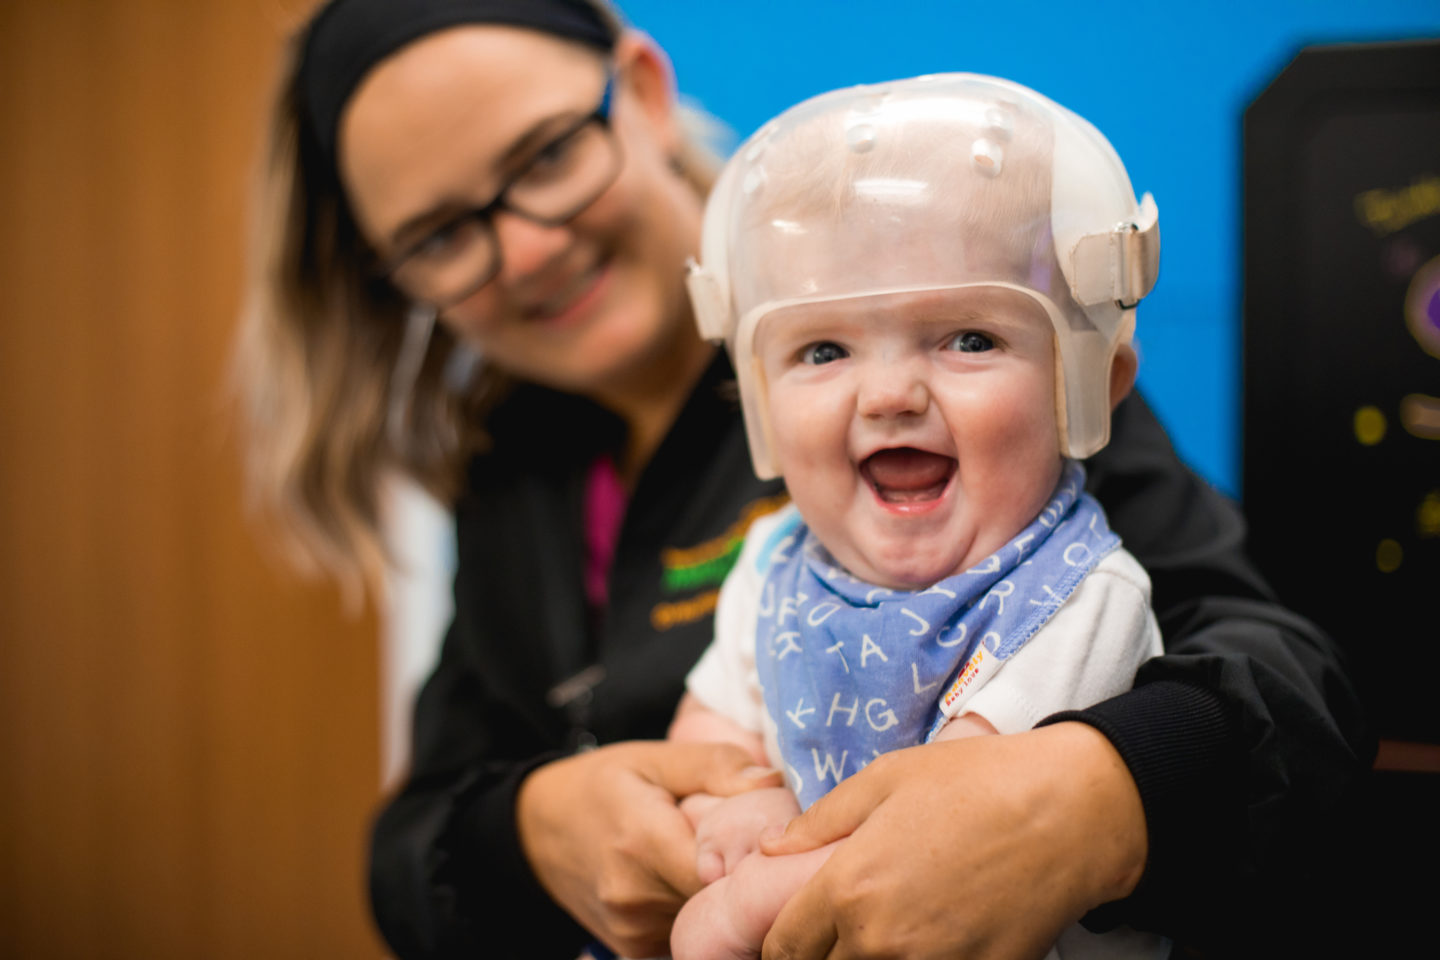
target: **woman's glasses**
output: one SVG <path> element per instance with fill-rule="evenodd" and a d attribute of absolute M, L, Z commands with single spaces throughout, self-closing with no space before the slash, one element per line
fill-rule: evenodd
<path fill-rule="evenodd" d="M 459 213 L 415 243 L 409 245 L 382 263 L 378 271 L 411 297 L 442 309 L 464 300 L 495 277 L 501 265 L 500 247 L 493 220 L 495 213 L 502 210 L 546 226 L 559 226 L 576 217 L 615 181 L 621 162 L 620 148 L 608 123 L 613 77 L 608 79 L 598 108 L 558 134 L 537 151 L 488 204 Z"/>

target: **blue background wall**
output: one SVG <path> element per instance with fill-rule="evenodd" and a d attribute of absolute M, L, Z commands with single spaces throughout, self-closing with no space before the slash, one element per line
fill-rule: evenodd
<path fill-rule="evenodd" d="M 1160 284 L 1138 313 L 1142 388 L 1169 428 L 1181 454 L 1211 481 L 1231 494 L 1239 493 L 1240 173 L 1242 111 L 1304 44 L 1440 35 L 1440 0 L 1253 0 L 1244 4 L 1194 3 L 939 2 L 935 0 L 738 0 L 700 5 L 664 0 L 621 0 L 630 21 L 656 38 L 674 59 L 680 88 L 744 137 L 777 112 L 808 96 L 836 87 L 932 72 L 963 70 L 1003 76 L 1031 86 L 1091 120 L 1108 136 L 1125 161 L 1137 192 L 1152 191 L 1160 208 L 1164 250 Z"/>

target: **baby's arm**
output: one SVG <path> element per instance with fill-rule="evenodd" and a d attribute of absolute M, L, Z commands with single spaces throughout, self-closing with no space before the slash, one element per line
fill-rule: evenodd
<path fill-rule="evenodd" d="M 786 822 L 798 812 L 798 805 L 788 789 L 752 790 L 739 805 L 702 795 L 687 798 L 680 806 L 696 827 L 699 877 L 709 885 L 689 901 L 677 918 L 672 937 L 672 953 L 678 960 L 718 960 L 730 957 L 758 957 L 763 939 L 779 910 L 829 855 L 828 849 L 794 857 L 768 858 L 754 852 L 760 831 L 767 825 Z M 669 732 L 672 739 L 722 740 L 740 744 L 761 764 L 767 764 L 763 735 L 764 709 L 754 668 L 754 631 L 763 576 L 757 563 L 758 554 L 783 517 L 777 514 L 754 523 L 738 561 L 722 588 L 716 614 L 716 639 L 686 681 L 695 694 L 685 694 Z"/>
<path fill-rule="evenodd" d="M 709 885 L 685 904 L 673 927 L 671 950 L 675 960 L 726 960 L 743 957 L 758 957 L 765 933 L 789 897 L 828 858 L 829 848 L 791 857 L 768 858 L 755 852 L 760 831 L 771 824 L 783 824 L 800 812 L 798 804 L 788 788 L 759 789 L 726 799 L 696 793 L 680 803 L 696 830 L 698 877 Z M 675 740 L 719 740 L 741 744 L 761 764 L 765 763 L 763 737 L 704 705 L 694 694 L 685 694 L 668 733 Z"/>
<path fill-rule="evenodd" d="M 743 857 L 757 848 L 760 830 L 773 823 L 783 824 L 800 812 L 791 791 L 783 787 L 760 789 L 725 799 L 703 794 L 690 795 L 679 804 L 695 829 L 697 848 L 697 869 L 700 880 L 708 884 L 731 872 Z M 688 691 L 684 696 L 669 730 L 669 739 L 687 741 L 720 741 L 736 743 L 748 751 L 760 766 L 766 766 L 763 737 L 708 707 Z"/>
<path fill-rule="evenodd" d="M 774 531 L 786 521 L 783 512 L 758 519 L 748 531 L 740 556 L 722 584 L 716 611 L 715 638 L 687 677 L 687 691 L 681 701 L 668 733 L 671 740 L 732 742 L 751 754 L 758 766 L 769 768 L 764 739 L 765 709 L 754 667 L 754 635 L 763 576 L 756 558 Z M 749 800 L 729 820 L 707 816 L 720 801 L 700 796 L 685 799 L 681 805 L 696 828 L 701 879 L 708 882 L 730 869 L 756 845 L 759 829 L 767 822 L 789 820 L 798 810 L 782 795 L 767 801 Z"/>
<path fill-rule="evenodd" d="M 762 734 L 747 729 L 728 717 L 707 707 L 691 693 L 685 692 L 667 733 L 667 739 L 674 741 L 693 742 L 728 742 L 735 743 L 746 749 L 760 766 L 768 766 Z"/>

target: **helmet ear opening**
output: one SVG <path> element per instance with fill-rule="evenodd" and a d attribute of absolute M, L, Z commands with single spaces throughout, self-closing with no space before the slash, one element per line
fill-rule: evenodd
<path fill-rule="evenodd" d="M 1134 386 L 1138 364 L 1138 357 L 1133 345 L 1126 339 L 1116 343 L 1109 371 L 1109 396 L 1111 413 L 1129 395 Z"/>
<path fill-rule="evenodd" d="M 1107 337 L 1098 329 L 1078 331 L 1056 326 L 1056 411 L 1059 428 L 1061 454 L 1076 459 L 1084 459 L 1104 448 L 1109 442 L 1111 412 L 1133 384 L 1137 358 L 1131 344 L 1135 320 L 1134 310 L 1125 310 L 1113 323 L 1114 337 Z"/>

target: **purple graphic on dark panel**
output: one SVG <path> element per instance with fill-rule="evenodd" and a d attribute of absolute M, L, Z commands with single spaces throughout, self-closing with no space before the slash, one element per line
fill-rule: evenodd
<path fill-rule="evenodd" d="M 1415 273 L 1406 296 L 1406 317 L 1407 327 L 1423 349 L 1436 357 L 1440 357 L 1440 256 L 1432 259 Z"/>

